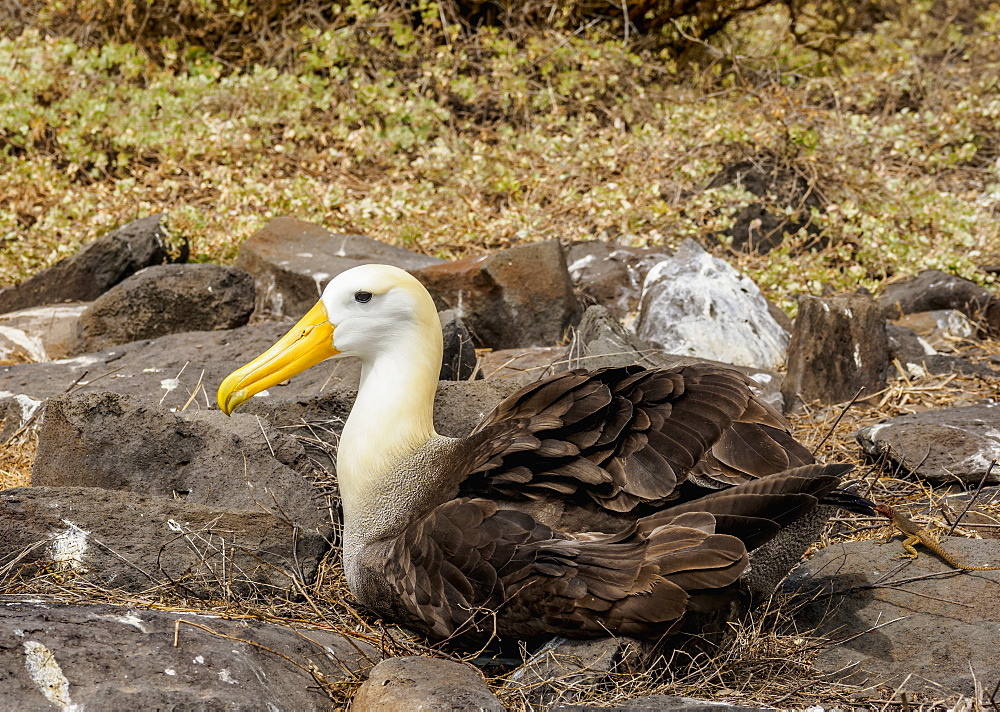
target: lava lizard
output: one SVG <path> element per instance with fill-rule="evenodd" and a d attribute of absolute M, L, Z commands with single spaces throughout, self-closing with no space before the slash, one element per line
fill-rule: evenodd
<path fill-rule="evenodd" d="M 875 508 L 878 513 L 890 519 L 892 523 L 887 542 L 891 540 L 894 528 L 908 537 L 901 543 L 906 552 L 898 557 L 914 559 L 919 555 L 913 544 L 921 543 L 954 567 L 964 570 L 978 571 L 993 570 L 1000 570 L 1000 567 L 992 566 L 972 566 L 961 563 L 952 557 L 941 545 L 934 533 L 928 528 L 922 528 L 903 514 L 886 505 L 878 504 Z"/>

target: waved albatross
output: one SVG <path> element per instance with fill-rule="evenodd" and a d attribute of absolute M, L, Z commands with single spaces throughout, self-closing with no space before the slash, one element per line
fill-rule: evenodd
<path fill-rule="evenodd" d="M 439 318 L 430 295 L 414 277 L 395 267 L 368 264 L 341 273 L 330 282 L 318 303 L 269 350 L 225 379 L 218 392 L 219 407 L 227 414 L 254 395 L 332 356 L 357 355 L 363 364 L 358 396 L 340 437 L 336 468 L 344 518 L 343 559 L 348 585 L 364 606 L 434 637 L 491 635 L 529 639 L 544 635 L 591 637 L 612 633 L 653 639 L 675 630 L 685 614 L 717 610 L 736 592 L 752 551 L 814 514 L 823 498 L 852 497 L 835 489 L 850 466 L 817 466 L 809 452 L 791 436 L 781 415 L 753 395 L 750 380 L 739 372 L 707 363 L 657 371 L 634 367 L 569 371 L 529 385 L 505 400 L 464 439 L 437 435 L 431 418 L 443 351 Z M 796 549 L 779 578 L 799 556 L 804 545 Z"/>

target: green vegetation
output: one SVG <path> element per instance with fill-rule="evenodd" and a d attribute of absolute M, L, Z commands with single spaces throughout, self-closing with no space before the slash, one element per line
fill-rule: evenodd
<path fill-rule="evenodd" d="M 787 307 L 795 294 L 876 286 L 892 276 L 935 267 L 984 281 L 976 266 L 1000 253 L 1000 7 L 979 1 L 979 11 L 948 15 L 927 2 L 901 7 L 835 37 L 802 6 L 767 6 L 678 52 L 674 25 L 624 41 L 622 22 L 574 26 L 564 17 L 557 29 L 483 27 L 473 32 L 429 1 L 408 12 L 353 0 L 321 23 L 302 21 L 271 44 L 227 41 L 224 50 L 206 50 L 205 37 L 136 36 L 137 44 L 122 42 L 129 25 L 115 25 L 95 44 L 52 30 L 66 6 L 54 3 L 0 42 L 0 284 L 9 284 L 73 252 L 81 244 L 135 217 L 168 210 L 172 230 L 191 239 L 194 260 L 231 261 L 241 242 L 275 215 L 291 214 L 338 231 L 357 232 L 433 254 L 459 257 L 530 240 L 613 238 L 632 244 L 676 244 L 686 236 L 706 240 L 729 225 L 735 212 L 758 199 L 735 185 L 705 189 L 722 167 L 740 160 L 766 161 L 803 178 L 816 199 L 808 225 L 766 257 L 729 255 Z M 191 1 L 187 9 L 246 18 L 251 3 Z M 92 0 L 74 5 L 93 22 L 101 22 L 103 3 Z M 771 212 L 795 212 L 777 198 Z"/>

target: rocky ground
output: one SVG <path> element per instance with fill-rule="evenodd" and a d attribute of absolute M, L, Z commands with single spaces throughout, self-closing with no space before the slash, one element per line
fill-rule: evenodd
<path fill-rule="evenodd" d="M 1000 467 L 1000 411 L 993 400 L 1000 373 L 1000 300 L 973 283 L 930 270 L 893 283 L 876 298 L 865 292 L 802 300 L 794 324 L 745 277 L 689 240 L 676 251 L 622 247 L 609 242 L 527 244 L 479 258 L 447 262 L 358 236 L 337 235 L 292 218 L 277 218 L 244 244 L 234 267 L 183 263 L 184 253 L 164 248 L 161 215 L 124 226 L 0 296 L 0 414 L 0 673 L 6 709 L 152 708 L 324 709 L 350 701 L 354 710 L 535 708 L 698 709 L 712 701 L 751 707 L 969 705 L 989 700 L 1000 677 L 1000 571 L 959 571 L 924 549 L 915 560 L 897 560 L 901 545 L 873 541 L 888 533 L 885 520 L 841 516 L 763 610 L 734 625 L 730 638 L 707 654 L 681 649 L 668 655 L 621 638 L 525 650 L 521 660 L 460 659 L 356 608 L 338 572 L 337 490 L 332 468 L 338 434 L 351 405 L 360 369 L 350 358 L 325 363 L 251 401 L 230 419 L 216 411 L 214 393 L 224 375 L 262 351 L 314 302 L 331 276 L 360 263 L 387 262 L 410 270 L 429 288 L 440 310 L 447 343 L 437 406 L 438 431 L 459 436 L 519 385 L 564 369 L 635 363 L 667 367 L 695 357 L 733 364 L 756 379 L 765 398 L 788 413 L 797 435 L 825 459 L 857 462 L 857 489 L 924 524 L 946 525 L 945 548 L 959 561 L 982 566 L 1000 565 Z"/>

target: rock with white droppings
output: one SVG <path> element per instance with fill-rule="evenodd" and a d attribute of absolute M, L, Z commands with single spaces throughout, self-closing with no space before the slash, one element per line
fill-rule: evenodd
<path fill-rule="evenodd" d="M 641 248 L 624 246 L 600 240 L 573 243 L 567 246 L 566 255 L 570 276 L 575 287 L 597 304 L 603 305 L 619 318 L 624 318 L 638 309 L 643 283 L 648 272 L 654 265 L 670 257 L 670 250 L 662 247 Z"/>
<path fill-rule="evenodd" d="M 915 378 L 922 378 L 930 374 L 950 374 L 955 373 L 986 378 L 1000 378 L 1000 373 L 983 363 L 971 361 L 957 356 L 939 353 L 921 336 L 915 330 L 897 323 L 891 323 L 886 326 L 888 341 L 890 362 L 897 360 L 909 376 Z"/>
<path fill-rule="evenodd" d="M 7 710 L 156 710 L 330 710 L 330 700 L 317 681 L 332 685 L 361 681 L 382 656 L 362 640 L 349 640 L 341 634 L 323 630 L 297 631 L 289 627 L 250 620 L 231 620 L 190 612 L 178 613 L 101 605 L 82 606 L 27 601 L 24 597 L 8 596 L 0 604 L 0 708 Z"/>
<path fill-rule="evenodd" d="M 783 360 L 790 334 L 771 316 L 766 300 L 752 280 L 738 273 L 724 261 L 711 256 L 692 240 L 685 240 L 673 258 L 655 265 L 646 276 L 636 330 L 639 336 L 671 353 L 715 360 L 726 363 L 773 371 Z"/>
<path fill-rule="evenodd" d="M 74 392 L 113 392 L 131 395 L 150 403 L 178 410 L 189 410 L 215 408 L 214 390 L 232 370 L 268 348 L 290 328 L 293 323 L 267 322 L 223 331 L 203 331 L 163 336 L 153 340 L 134 342 L 93 353 L 51 362 L 0 365 L 0 406 L 21 395 L 40 400 L 63 393 L 72 385 Z M 312 396 L 339 385 L 356 387 L 360 377 L 360 363 L 355 357 L 328 360 L 285 383 L 271 388 L 272 397 L 290 400 Z M 175 388 L 167 389 L 172 383 L 178 384 Z"/>
<path fill-rule="evenodd" d="M 317 225 L 289 217 L 280 217 L 271 221 L 241 245 L 236 264 L 254 276 L 257 292 L 254 319 L 288 316 L 298 319 L 312 307 L 330 279 L 348 269 L 363 264 L 380 263 L 393 265 L 409 271 L 444 261 L 438 258 L 417 253 L 364 236 L 332 233 Z"/>
<path fill-rule="evenodd" d="M 1000 300 L 992 292 L 968 280 L 936 270 L 925 270 L 914 276 L 887 286 L 879 296 L 879 302 L 888 319 L 895 319 L 902 315 L 937 310 L 955 309 L 960 311 L 980 327 L 983 335 L 1000 336 Z"/>
<path fill-rule="evenodd" d="M 581 366 L 591 369 L 626 366 L 635 364 L 650 368 L 674 368 L 693 363 L 709 361 L 703 358 L 670 354 L 645 343 L 622 326 L 610 311 L 599 305 L 593 305 L 587 309 L 577 331 L 578 341 L 582 343 L 582 348 L 578 348 L 570 361 L 572 368 Z M 781 374 L 758 369 L 717 362 L 721 366 L 726 366 L 751 377 L 757 385 L 750 387 L 755 394 L 780 411 L 783 406 L 783 399 L 779 389 L 782 381 Z"/>
<path fill-rule="evenodd" d="M 875 459 L 887 458 L 891 466 L 932 481 L 950 483 L 958 481 L 976 485 L 990 468 L 991 461 L 1000 458 L 1000 405 L 979 405 L 928 411 L 896 417 L 863 428 L 854 435 L 867 455 Z M 994 467 L 987 483 L 1000 483 L 1000 467 Z"/>
<path fill-rule="evenodd" d="M 852 294 L 828 298 L 802 297 L 799 303 L 799 310 L 788 351 L 786 377 L 781 389 L 788 410 L 805 401 L 831 404 L 849 401 L 862 389 L 860 399 L 864 402 L 884 388 L 889 356 L 889 348 L 884 316 L 869 294 Z"/>
<path fill-rule="evenodd" d="M 450 712 L 458 710 L 474 710 L 482 712 L 502 712 L 505 708 L 490 691 L 481 673 L 471 665 L 428 657 L 410 656 L 386 659 L 372 669 L 368 680 L 359 689 L 352 700 L 351 709 L 355 712 L 395 712 L 403 710 L 422 710 L 428 712 Z"/>
<path fill-rule="evenodd" d="M 267 595 L 298 591 L 292 579 L 297 576 L 309 581 L 328 548 L 329 531 L 294 530 L 290 523 L 278 516 L 261 511 L 233 510 L 91 487 L 55 487 L 31 486 L 0 491 L 0 564 L 17 559 L 19 565 L 57 571 L 100 587 L 138 592 L 159 586 L 189 596 Z"/>

